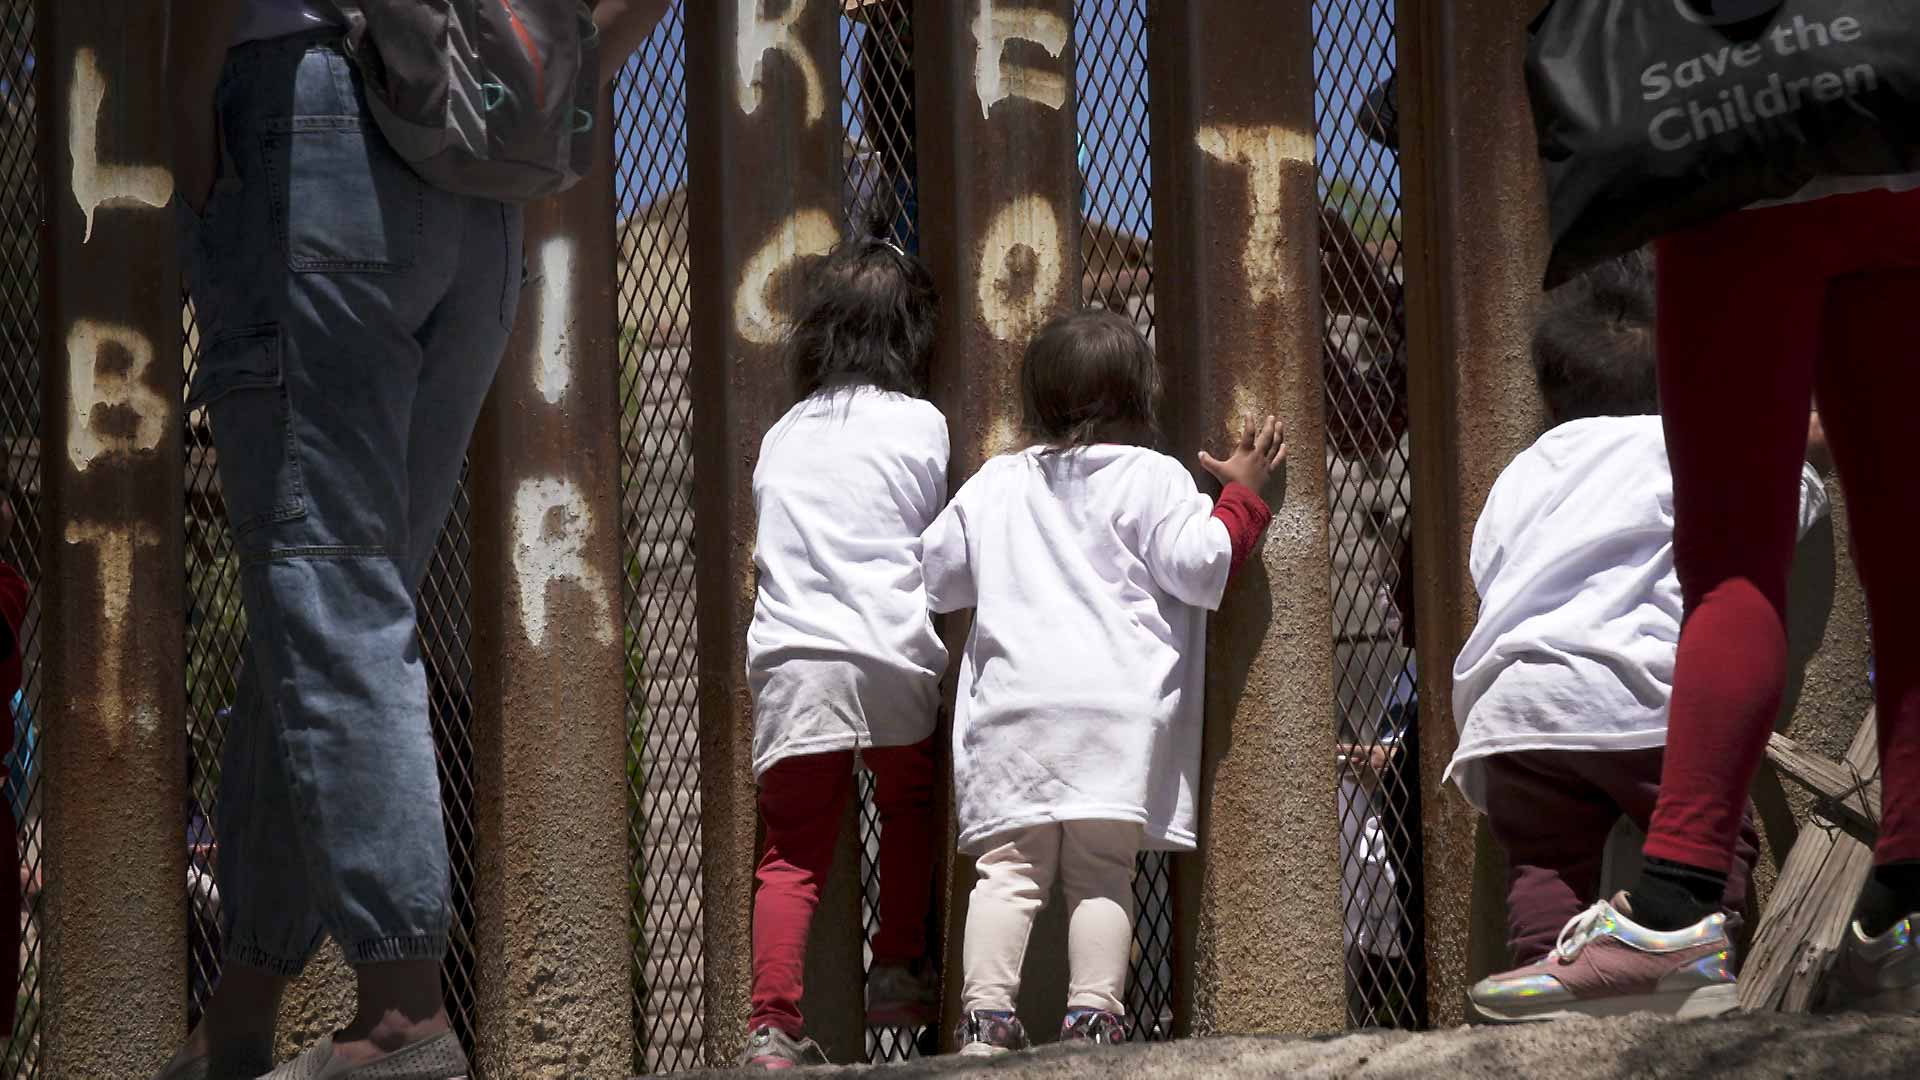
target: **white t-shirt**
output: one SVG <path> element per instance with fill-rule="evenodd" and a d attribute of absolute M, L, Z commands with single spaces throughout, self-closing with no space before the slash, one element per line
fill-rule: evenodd
<path fill-rule="evenodd" d="M 765 436 L 752 481 L 757 519 L 757 597 L 747 641 L 749 685 L 755 702 L 754 770 L 756 777 L 784 757 L 878 746 L 912 745 L 931 736 L 935 726 L 939 677 L 945 670 L 947 651 L 932 625 L 921 574 L 921 534 L 945 503 L 949 446 L 946 422 L 937 408 L 924 400 L 868 388 L 819 393 L 795 405 Z"/>
<path fill-rule="evenodd" d="M 999 834 L 1041 824 L 1074 820 L 1130 821 L 1142 826 L 1149 850 L 1194 849 L 1203 715 L 1205 611 L 1218 607 L 1232 561 L 1229 533 L 1186 469 L 1166 455 L 1135 447 L 1101 445 L 1063 453 L 1035 448 L 994 458 L 960 492 L 924 535 L 927 593 L 936 612 L 974 608 L 974 621 L 960 669 L 953 738 L 960 851 L 984 853 Z"/>
<path fill-rule="evenodd" d="M 1673 558 L 1673 481 L 1659 416 L 1584 419 L 1556 426 L 1510 464 L 1495 483 L 1475 531 L 1469 565 L 1481 603 L 1478 623 L 1454 664 L 1453 706 L 1461 740 L 1447 773 L 1475 807 L 1485 810 L 1484 783 L 1477 761 L 1491 754 L 1539 750 L 1620 751 L 1664 747 L 1674 662 L 1683 606 Z M 1802 471 L 1800 530 L 1803 535 L 1828 509 L 1827 491 L 1810 465 Z"/>
<path fill-rule="evenodd" d="M 338 14 L 326 0 L 250 0 L 233 44 L 264 40 L 306 32 L 339 23 Z"/>

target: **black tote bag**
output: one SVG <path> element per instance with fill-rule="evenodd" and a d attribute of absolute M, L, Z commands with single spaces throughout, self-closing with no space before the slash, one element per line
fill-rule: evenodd
<path fill-rule="evenodd" d="M 1554 0 L 1532 24 L 1525 76 L 1549 190 L 1552 248 L 1545 284 L 1551 288 L 1598 261 L 1636 249 L 1660 234 L 1707 221 L 1757 202 L 1790 197 L 1818 177 L 1876 176 L 1920 171 L 1920 0 Z"/>

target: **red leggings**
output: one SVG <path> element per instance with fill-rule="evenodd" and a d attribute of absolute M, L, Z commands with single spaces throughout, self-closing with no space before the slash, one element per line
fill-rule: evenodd
<path fill-rule="evenodd" d="M 831 870 L 846 806 L 854 790 L 854 754 L 846 751 L 788 757 L 767 770 L 760 779 L 758 800 L 764 826 L 765 850 L 757 871 L 753 916 L 753 972 L 751 1030 L 768 1025 L 798 1036 L 805 1027 L 800 1008 L 808 934 L 823 886 Z M 861 758 L 874 775 L 876 808 L 881 822 L 879 928 L 872 944 L 874 965 L 905 964 L 924 955 L 934 860 L 945 839 L 935 835 L 934 801 L 937 777 L 932 739 L 911 746 L 862 749 Z"/>
<path fill-rule="evenodd" d="M 1660 391 L 1675 485 L 1675 557 L 1687 615 L 1678 646 L 1664 773 L 1645 854 L 1719 872 L 1727 870 L 1748 792 L 1781 702 L 1788 663 L 1784 611 L 1811 402 L 1815 397 L 1848 500 L 1853 551 L 1873 623 L 1884 802 L 1877 862 L 1920 859 L 1920 513 L 1920 472 L 1912 465 L 1920 415 L 1920 193 L 1874 192 L 1736 214 L 1659 240 L 1657 248 Z"/>

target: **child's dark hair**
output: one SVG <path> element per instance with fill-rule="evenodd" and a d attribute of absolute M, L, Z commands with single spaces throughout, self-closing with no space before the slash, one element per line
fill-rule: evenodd
<path fill-rule="evenodd" d="M 1640 252 L 1607 261 L 1550 292 L 1533 336 L 1531 351 L 1536 380 L 1555 424 L 1591 417 L 1648 415 L 1659 413 L 1654 335 L 1655 297 L 1651 255 Z"/>
<path fill-rule="evenodd" d="M 1105 442 L 1150 445 L 1157 441 L 1156 405 L 1158 377 L 1153 350 L 1130 319 L 1103 309 L 1086 309 L 1055 317 L 1036 334 L 1025 352 L 1021 373 L 1024 424 L 1030 436 L 1059 450 Z"/>
<path fill-rule="evenodd" d="M 937 332 L 937 294 L 931 274 L 921 262 L 881 236 L 871 235 L 842 242 L 815 265 L 800 316 L 788 334 L 787 353 L 793 389 L 801 399 L 828 387 L 865 384 L 913 396 L 925 395 L 929 363 Z"/>

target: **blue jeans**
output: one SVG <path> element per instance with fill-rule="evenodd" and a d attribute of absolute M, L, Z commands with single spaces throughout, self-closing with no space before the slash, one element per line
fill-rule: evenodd
<path fill-rule="evenodd" d="M 366 109 L 358 73 L 330 37 L 309 35 L 243 45 L 230 55 L 219 93 L 224 161 L 216 191 L 199 217 L 183 212 L 183 245 L 203 348 L 188 403 L 208 410 L 222 490 L 238 553 L 249 642 L 223 761 L 217 827 L 227 958 L 281 975 L 296 975 L 327 934 L 354 964 L 441 957 L 450 927 L 450 871 L 414 599 L 454 495 L 472 428 L 504 349 L 523 283 L 519 209 L 446 193 L 423 184 L 389 148 Z"/>

